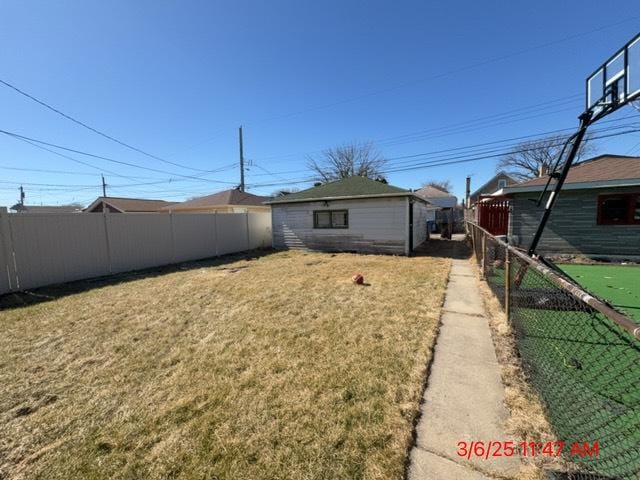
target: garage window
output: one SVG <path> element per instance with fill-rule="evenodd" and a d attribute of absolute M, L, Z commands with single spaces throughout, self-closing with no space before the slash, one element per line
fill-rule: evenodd
<path fill-rule="evenodd" d="M 314 228 L 318 229 L 327 228 L 348 228 L 348 210 L 322 210 L 313 212 L 314 218 Z"/>
<path fill-rule="evenodd" d="M 640 224 L 640 194 L 632 194 L 600 195 L 598 198 L 598 224 L 605 225 L 627 225 Z"/>

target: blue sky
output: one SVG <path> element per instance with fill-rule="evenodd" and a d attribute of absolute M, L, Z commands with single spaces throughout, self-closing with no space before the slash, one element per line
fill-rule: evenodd
<path fill-rule="evenodd" d="M 485 2 L 453 0 L 447 2 L 301 1 L 109 1 L 3 1 L 0 19 L 1 78 L 83 122 L 154 155 L 189 168 L 166 164 L 118 145 L 87 130 L 0 85 L 0 129 L 163 172 L 155 172 L 62 151 L 82 164 L 0 134 L 0 206 L 16 203 L 18 182 L 25 183 L 28 204 L 88 203 L 101 193 L 100 173 L 106 174 L 109 195 L 160 198 L 175 201 L 223 189 L 238 182 L 237 126 L 244 125 L 246 158 L 251 160 L 246 179 L 253 193 L 268 194 L 279 188 L 309 186 L 308 182 L 290 186 L 290 182 L 308 179 L 307 158 L 325 148 L 345 143 L 371 141 L 390 160 L 389 169 L 414 165 L 419 161 L 453 158 L 446 150 L 576 126 L 583 107 L 584 77 L 640 29 L 640 9 L 635 1 L 622 1 L 607 15 L 600 1 L 503 1 Z M 463 195 L 465 175 L 472 175 L 472 186 L 479 186 L 495 173 L 496 158 L 388 173 L 390 183 L 412 189 L 431 179 L 451 179 L 458 197 Z M 600 153 L 640 153 L 640 133 L 598 141 Z M 621 122 L 640 121 L 640 114 L 629 106 L 610 118 L 632 117 Z M 485 118 L 478 126 L 467 122 Z M 223 170 L 207 174 L 197 170 Z M 61 173 L 30 171 L 51 169 Z"/>

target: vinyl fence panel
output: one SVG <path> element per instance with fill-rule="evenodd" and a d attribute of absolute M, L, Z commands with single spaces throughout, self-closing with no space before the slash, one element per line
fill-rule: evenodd
<path fill-rule="evenodd" d="M 172 220 L 175 255 L 174 261 L 178 262 L 202 259 L 212 257 L 217 255 L 215 214 L 189 213 L 172 214 Z"/>
<path fill-rule="evenodd" d="M 10 236 L 8 220 L 6 219 L 6 215 L 0 215 L 0 294 L 6 293 L 12 290 L 12 283 L 15 276 L 13 272 L 12 258 L 10 242 Z"/>
<path fill-rule="evenodd" d="M 174 263 L 173 255 L 170 214 L 163 214 L 129 213 L 125 214 L 106 214 L 107 219 L 109 248 L 111 260 L 112 273 L 116 273 Z"/>
<path fill-rule="evenodd" d="M 196 260 L 266 246 L 271 243 L 270 213 L 233 213 L 225 214 L 203 213 L 186 214 L 164 213 L 115 213 L 9 214 L 0 212 L 0 294 L 37 287 L 192 260 Z"/>
<path fill-rule="evenodd" d="M 270 214 L 256 213 L 248 213 L 249 239 L 249 249 L 270 247 L 272 243 L 271 220 Z"/>
<path fill-rule="evenodd" d="M 216 215 L 217 236 L 218 244 L 218 255 L 233 253 L 249 250 L 247 215 L 246 213 L 236 214 L 229 214 L 223 213 Z"/>
<path fill-rule="evenodd" d="M 65 282 L 109 274 L 109 266 L 105 240 L 105 225 L 102 215 L 61 214 L 16 214 L 8 216 L 11 232 L 12 246 L 15 257 L 17 276 L 17 289 L 26 289 L 44 285 Z"/>

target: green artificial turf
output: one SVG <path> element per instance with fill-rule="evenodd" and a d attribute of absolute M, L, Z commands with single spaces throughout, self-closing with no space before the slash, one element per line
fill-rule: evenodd
<path fill-rule="evenodd" d="M 640 342 L 603 315 L 593 311 L 573 298 L 533 268 L 522 269 L 517 261 L 512 270 L 512 302 L 510 318 L 515 329 L 519 352 L 529 378 L 546 404 L 549 419 L 558 438 L 568 445 L 598 442 L 600 448 L 598 458 L 566 455 L 579 471 L 597 474 L 598 478 L 639 479 L 640 470 Z M 620 310 L 636 319 L 640 319 L 640 267 L 600 265 L 560 265 L 572 278 L 593 294 L 608 301 Z M 504 268 L 497 264 L 486 275 L 486 280 L 500 299 L 504 294 Z M 517 283 L 518 271 L 523 274 Z"/>
<path fill-rule="evenodd" d="M 640 349 L 637 341 L 602 316 L 579 311 L 565 311 L 521 308 L 513 311 L 513 321 L 516 327 L 519 351 L 531 380 L 545 402 L 551 423 L 558 438 L 568 444 L 598 441 L 600 446 L 598 458 L 570 456 L 570 460 L 605 478 L 635 479 L 640 470 L 640 451 L 636 448 L 640 443 Z"/>
<path fill-rule="evenodd" d="M 617 309 L 640 322 L 640 266 L 634 265 L 591 265 L 563 264 L 558 266 L 587 290 L 610 303 Z"/>

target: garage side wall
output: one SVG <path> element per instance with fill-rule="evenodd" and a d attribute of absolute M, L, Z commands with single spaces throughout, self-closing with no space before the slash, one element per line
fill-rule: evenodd
<path fill-rule="evenodd" d="M 273 246 L 278 249 L 305 249 L 325 251 L 354 251 L 368 253 L 404 254 L 408 228 L 406 223 L 407 205 L 405 197 L 392 198 L 300 203 L 295 203 L 280 205 L 272 205 L 273 227 Z M 314 229 L 313 212 L 316 210 L 348 210 L 348 219 L 349 227 L 345 229 Z"/>
<path fill-rule="evenodd" d="M 413 223 L 413 247 L 416 248 L 426 241 L 427 237 L 427 221 L 435 221 L 435 208 L 421 202 L 415 202 L 413 209 L 414 220 Z"/>

